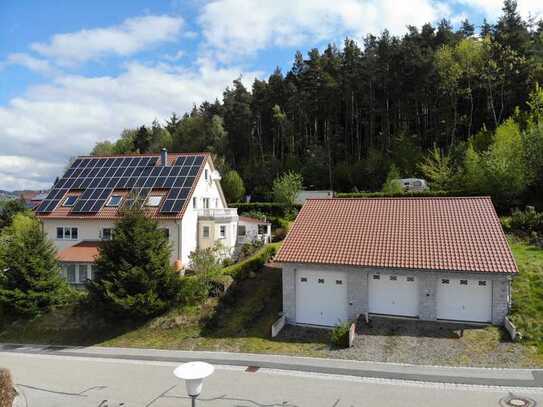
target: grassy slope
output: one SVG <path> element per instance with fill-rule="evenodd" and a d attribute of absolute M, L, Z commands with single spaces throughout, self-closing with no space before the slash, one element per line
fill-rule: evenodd
<path fill-rule="evenodd" d="M 522 333 L 527 343 L 538 348 L 540 354 L 543 354 L 543 250 L 518 241 L 512 241 L 511 244 L 520 272 L 513 281 L 513 304 L 512 319 Z"/>

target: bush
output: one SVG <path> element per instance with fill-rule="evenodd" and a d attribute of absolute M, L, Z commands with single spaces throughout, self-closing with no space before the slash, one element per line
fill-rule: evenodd
<path fill-rule="evenodd" d="M 345 322 L 339 325 L 338 325 L 332 330 L 331 337 L 331 343 L 333 347 L 338 348 L 345 348 L 349 347 L 349 339 L 350 323 Z"/>
<path fill-rule="evenodd" d="M 230 204 L 229 203 L 230 207 L 234 207 L 238 208 L 238 213 L 244 213 L 253 211 L 257 211 L 262 213 L 269 217 L 269 216 L 280 217 L 284 216 L 285 211 L 289 209 L 289 205 L 283 203 L 273 202 L 249 202 L 247 203 L 234 203 Z M 301 209 L 301 205 L 295 204 L 297 205 L 292 206 L 297 209 Z"/>
<path fill-rule="evenodd" d="M 236 280 L 240 279 L 241 280 L 247 278 L 251 272 L 258 272 L 264 265 L 267 262 L 273 257 L 279 248 L 279 244 L 270 244 L 265 246 L 251 257 L 238 263 L 224 269 L 224 274 L 229 275 Z"/>
<path fill-rule="evenodd" d="M 512 215 L 509 222 L 511 232 L 524 235 L 543 234 L 543 212 L 537 212 L 534 210 L 524 210 L 526 211 L 515 210 Z"/>
<path fill-rule="evenodd" d="M 194 305 L 199 304 L 203 302 L 208 298 L 209 294 L 209 281 L 205 281 L 200 275 L 189 275 L 191 276 L 186 276 L 181 279 L 180 288 L 180 295 L 182 303 L 186 305 Z"/>
<path fill-rule="evenodd" d="M 240 201 L 243 197 L 245 193 L 245 187 L 243 181 L 237 172 L 233 170 L 228 171 L 221 181 L 221 185 L 226 198 L 228 202 L 235 202 Z"/>
<path fill-rule="evenodd" d="M 11 407 L 14 399 L 15 393 L 10 373 L 7 369 L 0 369 L 0 407 Z"/>

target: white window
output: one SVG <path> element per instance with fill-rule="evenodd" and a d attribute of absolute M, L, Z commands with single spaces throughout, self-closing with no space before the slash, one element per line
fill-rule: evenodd
<path fill-rule="evenodd" d="M 94 280 L 96 278 L 97 270 L 97 266 L 95 265 L 91 265 L 91 274 L 89 278 L 92 280 Z"/>
<path fill-rule="evenodd" d="M 468 281 L 466 280 L 460 280 L 460 285 L 468 285 Z"/>
<path fill-rule="evenodd" d="M 203 226 L 203 237 L 205 238 L 209 238 L 209 226 Z"/>
<path fill-rule="evenodd" d="M 122 200 L 122 196 L 118 195 L 112 195 L 106 204 L 107 207 L 118 207 L 120 204 Z"/>
<path fill-rule="evenodd" d="M 101 232 L 101 239 L 104 240 L 111 240 L 112 238 L 112 229 L 110 228 L 103 228 Z"/>
<path fill-rule="evenodd" d="M 397 280 L 397 276 L 391 276 L 388 278 L 392 281 L 396 281 Z"/>
<path fill-rule="evenodd" d="M 487 285 L 487 281 L 486 281 L 482 280 L 484 281 L 479 281 L 478 284 L 480 286 L 485 286 Z"/>
<path fill-rule="evenodd" d="M 449 279 L 442 279 L 441 282 L 443 284 L 448 284 L 450 283 Z"/>
<path fill-rule="evenodd" d="M 222 239 L 226 238 L 226 225 L 220 225 L 220 238 Z"/>
<path fill-rule="evenodd" d="M 246 236 L 246 226 L 244 225 L 238 225 L 238 236 Z"/>
<path fill-rule="evenodd" d="M 67 273 L 67 281 L 70 283 L 76 283 L 76 265 L 74 264 L 69 264 L 66 269 Z"/>
<path fill-rule="evenodd" d="M 215 208 L 218 208 L 219 206 L 219 199 L 217 198 L 215 198 Z"/>
<path fill-rule="evenodd" d="M 85 283 L 89 278 L 88 269 L 88 265 L 86 264 L 79 264 L 78 267 L 78 279 L 79 283 Z"/>
<path fill-rule="evenodd" d="M 300 281 L 301 279 L 301 282 L 307 282 L 307 278 L 305 277 L 301 277 Z"/>
<path fill-rule="evenodd" d="M 373 275 L 373 279 L 375 280 L 379 280 L 380 279 L 380 275 Z"/>
<path fill-rule="evenodd" d="M 209 198 L 203 198 L 203 208 L 207 209 L 209 208 L 209 204 L 210 200 Z"/>
<path fill-rule="evenodd" d="M 193 208 L 196 209 L 197 207 L 197 198 L 195 197 L 193 197 Z"/>
<path fill-rule="evenodd" d="M 336 285 L 342 285 L 343 284 L 342 280 L 336 280 Z"/>
<path fill-rule="evenodd" d="M 415 278 L 413 277 L 407 277 L 406 280 L 408 282 L 414 282 Z"/>
<path fill-rule="evenodd" d="M 62 240 L 77 240 L 78 238 L 78 228 L 64 227 L 57 227 L 56 231 L 57 233 L 57 239 Z"/>
<path fill-rule="evenodd" d="M 208 180 L 209 176 L 208 178 L 208 169 L 205 169 L 204 172 L 204 176 L 205 180 Z"/>
<path fill-rule="evenodd" d="M 258 234 L 263 235 L 267 234 L 267 232 L 268 228 L 266 224 L 259 224 L 258 227 Z"/>
<path fill-rule="evenodd" d="M 73 207 L 77 199 L 77 196 L 68 196 L 64 201 L 63 206 L 66 207 Z"/>
<path fill-rule="evenodd" d="M 318 280 L 319 285 L 320 284 L 324 284 L 325 280 L 320 278 Z"/>
<path fill-rule="evenodd" d="M 158 207 L 160 204 L 162 197 L 160 196 L 156 196 L 152 195 L 148 197 L 146 202 L 146 206 L 151 207 Z"/>

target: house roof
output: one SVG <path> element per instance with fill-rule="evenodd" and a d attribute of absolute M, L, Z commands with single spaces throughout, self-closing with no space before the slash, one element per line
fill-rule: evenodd
<path fill-rule="evenodd" d="M 239 221 L 242 222 L 252 223 L 259 224 L 270 224 L 270 222 L 253 217 L 243 216 L 240 215 L 239 217 Z"/>
<path fill-rule="evenodd" d="M 421 269 L 434 270 L 514 273 L 518 270 L 490 198 L 486 197 L 439 198 L 418 198 L 311 199 L 304 205 L 275 260 L 284 263 L 307 263 L 345 265 L 364 267 Z"/>
<path fill-rule="evenodd" d="M 48 195 L 36 209 L 38 217 L 45 219 L 113 219 L 119 218 L 119 210 L 126 204 L 130 202 L 133 195 L 137 195 L 143 200 L 150 195 L 159 195 L 163 197 L 158 207 L 149 207 L 145 208 L 149 216 L 160 219 L 178 219 L 183 216 L 206 162 L 211 159 L 208 153 L 167 153 L 167 161 L 162 164 L 160 152 L 155 154 L 98 156 L 78 156 L 62 177 L 56 181 Z M 119 207 L 108 207 L 107 202 L 112 195 L 120 195 L 123 199 Z M 76 204 L 70 207 L 62 206 L 68 196 L 77 196 Z"/>
<path fill-rule="evenodd" d="M 57 253 L 57 259 L 62 262 L 70 262 L 89 263 L 93 263 L 95 259 L 98 254 L 98 249 L 101 242 L 97 241 L 83 241 L 62 250 Z"/>

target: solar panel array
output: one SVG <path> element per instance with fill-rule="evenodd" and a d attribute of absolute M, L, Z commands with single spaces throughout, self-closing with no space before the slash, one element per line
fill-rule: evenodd
<path fill-rule="evenodd" d="M 202 155 L 178 156 L 173 166 L 156 166 L 158 157 L 77 158 L 61 179 L 56 182 L 46 198 L 37 209 L 38 213 L 48 213 L 53 211 L 69 191 L 78 190 L 82 191 L 71 210 L 72 213 L 96 213 L 101 209 L 114 190 L 128 190 L 130 193 L 125 205 L 132 205 L 136 200 L 144 201 L 153 189 L 165 189 L 169 190 L 159 213 L 170 214 L 178 213 L 182 208 L 189 194 L 204 159 Z"/>

